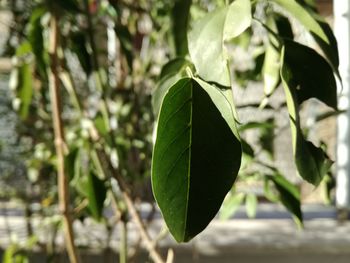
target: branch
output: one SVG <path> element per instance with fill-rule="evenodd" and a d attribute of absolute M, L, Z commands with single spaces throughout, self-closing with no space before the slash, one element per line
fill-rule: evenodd
<path fill-rule="evenodd" d="M 58 188 L 59 202 L 59 208 L 64 220 L 64 227 L 67 251 L 71 263 L 80 263 L 80 259 L 74 242 L 74 234 L 72 224 L 72 220 L 69 209 L 69 191 L 67 179 L 65 172 L 65 163 L 64 159 L 65 149 L 65 145 L 63 127 L 61 116 L 61 108 L 60 106 L 61 102 L 59 90 L 58 58 L 57 52 L 59 39 L 58 36 L 58 23 L 57 18 L 53 13 L 50 24 L 50 41 L 49 52 L 51 61 L 49 79 L 50 93 L 52 108 L 52 116 L 54 132 L 56 153 L 57 157 Z"/>

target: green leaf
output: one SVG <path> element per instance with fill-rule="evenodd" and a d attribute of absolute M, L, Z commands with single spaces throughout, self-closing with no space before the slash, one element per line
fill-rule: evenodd
<path fill-rule="evenodd" d="M 276 90 L 280 83 L 280 44 L 278 39 L 274 35 L 270 34 L 269 36 L 269 40 L 266 46 L 266 50 L 264 63 L 263 68 L 264 92 L 266 96 L 271 96 L 275 90 Z M 266 26 L 272 31 L 279 35 L 293 37 L 293 35 L 288 19 L 274 13 L 267 17 Z"/>
<path fill-rule="evenodd" d="M 226 198 L 220 210 L 220 219 L 225 220 L 229 219 L 230 217 L 234 215 L 242 203 L 244 199 L 245 195 L 244 193 L 230 193 Z"/>
<path fill-rule="evenodd" d="M 304 138 L 300 125 L 299 108 L 299 103 L 305 99 L 305 96 L 300 96 L 305 94 L 305 92 L 300 95 L 301 89 L 310 89 L 309 86 L 298 84 L 298 76 L 301 72 L 300 68 L 290 67 L 285 56 L 287 56 L 287 48 L 283 48 L 282 53 L 282 61 L 281 76 L 285 92 L 287 105 L 290 117 L 290 121 L 292 136 L 293 149 L 295 161 L 298 170 L 301 177 L 312 184 L 317 185 L 322 181 L 322 179 L 328 172 L 332 163 L 322 149 L 315 146 Z M 315 87 L 311 86 L 312 90 L 306 93 L 311 97 L 311 95 L 320 99 L 324 99 L 320 94 L 327 94 L 321 90 L 324 88 L 324 83 L 318 83 L 321 85 Z M 302 67 L 307 75 L 303 78 L 311 78 L 310 70 L 312 73 L 311 66 L 308 66 L 309 61 L 304 61 Z M 324 78 L 325 72 L 318 71 L 319 78 Z M 319 65 L 314 65 L 316 71 Z M 318 82 L 318 78 L 313 81 Z M 297 87 L 301 87 L 298 91 Z"/>
<path fill-rule="evenodd" d="M 87 192 L 87 197 L 89 202 L 88 206 L 91 213 L 95 220 L 99 221 L 101 219 L 104 206 L 104 202 L 106 198 L 107 190 L 106 185 L 105 187 L 105 182 L 97 177 L 93 172 L 88 173 Z"/>
<path fill-rule="evenodd" d="M 187 32 L 189 20 L 190 9 L 192 2 L 192 0 L 176 0 L 174 4 L 174 6 L 172 10 L 172 26 L 174 38 L 176 53 L 177 56 L 185 56 L 188 52 L 188 47 Z"/>
<path fill-rule="evenodd" d="M 288 40 L 284 40 L 284 64 L 290 69 L 291 73 L 288 82 L 292 89 L 296 91 L 297 101 L 300 105 L 304 101 L 310 98 L 316 98 L 318 99 L 330 107 L 337 109 L 337 89 L 335 80 L 332 69 L 325 59 L 312 49 L 298 43 Z"/>
<path fill-rule="evenodd" d="M 160 76 L 160 80 L 155 90 L 152 95 L 152 105 L 155 116 L 158 116 L 162 101 L 169 88 L 175 84 L 179 80 L 184 76 L 184 72 L 186 67 L 191 63 L 184 58 L 179 57 L 172 60 L 165 64 L 162 69 Z"/>
<path fill-rule="evenodd" d="M 65 171 L 67 175 L 69 181 L 73 180 L 76 170 L 76 166 L 79 161 L 77 161 L 79 154 L 79 149 L 77 148 L 72 149 L 66 157 L 65 155 Z"/>
<path fill-rule="evenodd" d="M 266 177 L 274 183 L 275 187 L 279 194 L 279 199 L 281 202 L 287 209 L 289 211 L 294 215 L 294 220 L 295 220 L 297 224 L 301 226 L 303 221 L 303 215 L 302 217 L 300 198 L 300 193 L 297 187 L 289 182 L 288 180 L 281 175 L 277 173 L 276 174 Z"/>
<path fill-rule="evenodd" d="M 292 17 L 299 21 L 304 27 L 312 33 L 316 35 L 326 43 L 330 45 L 330 41 L 320 25 L 319 24 L 314 18 L 307 10 L 307 9 L 294 0 L 268 0 L 269 2 L 273 2 L 278 4 L 279 5 L 292 15 Z"/>
<path fill-rule="evenodd" d="M 272 118 L 270 118 L 265 121 L 270 125 L 266 125 L 265 127 L 260 128 L 259 142 L 263 150 L 267 152 L 270 158 L 273 159 L 274 157 L 274 140 L 275 136 L 274 129 L 275 128 L 274 119 Z"/>
<path fill-rule="evenodd" d="M 165 96 L 162 104 L 158 120 L 156 139 L 154 147 L 152 165 L 152 184 L 154 194 L 170 232 L 178 242 L 188 241 L 202 231 L 209 223 L 216 214 L 225 196 L 232 186 L 239 170 L 241 159 L 241 146 L 235 126 L 235 120 L 231 104 L 221 90 L 197 79 L 183 78 L 171 87 Z"/>
<path fill-rule="evenodd" d="M 193 28 L 190 32 L 188 37 L 189 45 L 189 52 L 192 60 L 200 77 L 207 81 L 214 82 L 224 86 L 229 86 L 231 85 L 229 68 L 228 68 L 226 51 L 224 46 L 225 42 L 243 33 L 251 24 L 251 7 L 250 0 L 236 0 L 228 7 L 221 8 L 207 15 L 195 23 L 194 22 Z"/>
<path fill-rule="evenodd" d="M 309 12 L 311 16 L 315 19 L 322 29 L 326 35 L 329 41 L 329 43 L 325 41 L 318 35 L 312 32 L 311 33 L 317 43 L 332 66 L 339 79 L 341 79 L 340 74 L 338 69 L 339 65 L 339 55 L 337 42 L 332 30 L 328 23 L 324 19 L 322 16 L 317 13 L 317 9 L 315 4 L 313 0 L 306 1 L 300 0 L 296 0 L 302 5 L 306 7 L 305 9 Z"/>
<path fill-rule="evenodd" d="M 248 217 L 251 218 L 255 218 L 256 216 L 256 214 L 258 202 L 257 198 L 255 194 L 247 194 L 245 198 L 246 202 L 245 201 L 246 208 L 246 212 Z"/>
<path fill-rule="evenodd" d="M 29 26 L 28 39 L 31 45 L 33 52 L 35 56 L 36 64 L 38 71 L 43 80 L 47 80 L 47 74 L 46 69 L 48 65 L 48 55 L 45 48 L 43 34 L 44 29 L 41 23 L 42 18 L 47 11 L 44 6 L 40 6 L 33 10 L 30 19 Z"/>
<path fill-rule="evenodd" d="M 33 83 L 32 68 L 30 64 L 26 60 L 25 62 L 25 57 L 29 55 L 33 51 L 29 42 L 24 42 L 16 49 L 16 56 L 24 60 L 20 65 L 17 70 L 18 74 L 17 75 L 17 79 L 16 83 L 17 85 L 16 89 L 17 91 L 17 95 L 21 102 L 20 104 L 19 113 L 20 117 L 24 120 L 28 117 L 29 109 L 32 101 L 33 89 Z"/>

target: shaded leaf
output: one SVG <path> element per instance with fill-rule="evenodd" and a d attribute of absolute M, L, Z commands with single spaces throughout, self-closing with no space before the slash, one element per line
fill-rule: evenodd
<path fill-rule="evenodd" d="M 230 86 L 231 82 L 229 69 L 227 63 L 227 57 L 225 53 L 224 43 L 229 40 L 243 33 L 251 24 L 251 5 L 249 0 L 235 0 L 230 6 L 219 9 L 207 15 L 195 23 L 194 22 L 193 28 L 190 32 L 188 37 L 189 45 L 189 52 L 192 60 L 200 77 L 207 81 L 214 82 L 224 86 Z"/>
<path fill-rule="evenodd" d="M 285 178 L 282 175 L 278 174 L 273 174 L 275 175 L 268 176 L 268 179 L 272 181 L 274 183 L 275 187 L 279 194 L 279 199 L 280 201 L 287 209 L 289 211 L 294 215 L 295 220 L 298 225 L 302 225 L 303 219 L 301 208 L 300 197 L 300 193 L 297 187 L 291 183 Z"/>
<path fill-rule="evenodd" d="M 189 241 L 206 227 L 218 211 L 225 196 L 231 188 L 239 170 L 241 159 L 241 147 L 235 126 L 235 121 L 231 104 L 226 97 L 219 89 L 204 82 L 200 84 L 198 79 L 183 78 L 170 88 L 163 100 L 158 120 L 157 135 L 153 153 L 152 168 L 152 184 L 155 197 L 170 231 L 178 242 Z"/>
<path fill-rule="evenodd" d="M 32 52 L 34 53 L 36 61 L 36 65 L 39 73 L 41 77 L 45 80 L 47 80 L 47 75 L 46 68 L 48 65 L 48 56 L 44 44 L 43 31 L 44 29 L 41 23 L 41 19 L 46 12 L 46 8 L 42 6 L 38 6 L 32 13 L 30 19 L 29 25 L 28 40 L 30 43 L 32 48 Z"/>
<path fill-rule="evenodd" d="M 104 206 L 104 202 L 106 197 L 107 191 L 105 184 L 105 182 L 97 177 L 93 172 L 88 173 L 87 190 L 87 197 L 89 202 L 88 206 L 91 213 L 95 220 L 99 220 L 101 219 Z"/>
<path fill-rule="evenodd" d="M 282 49 L 282 63 L 281 76 L 285 92 L 287 105 L 290 117 L 290 121 L 292 136 L 293 149 L 295 161 L 298 170 L 301 177 L 312 184 L 317 185 L 322 181 L 322 179 L 328 172 L 332 163 L 322 149 L 315 146 L 304 138 L 300 125 L 299 110 L 299 105 L 300 97 L 303 99 L 305 96 L 298 96 L 297 83 L 294 72 L 297 72 L 296 77 L 299 73 L 299 69 L 297 69 L 290 67 L 283 55 L 287 54 L 287 49 Z M 318 99 L 323 96 L 318 96 L 322 91 L 323 86 L 317 86 L 317 89 L 312 89 L 313 93 L 310 92 L 305 94 L 316 95 Z M 302 88 L 307 89 L 311 87 L 303 85 L 299 91 L 299 93 Z M 307 67 L 304 62 L 303 68 Z M 309 79 L 310 75 L 304 77 Z M 317 73 L 322 75 L 322 72 Z M 325 96 L 326 92 L 324 92 Z"/>
<path fill-rule="evenodd" d="M 296 93 L 298 103 L 300 104 L 304 101 L 310 98 L 316 98 L 318 99 L 330 107 L 337 109 L 337 89 L 335 80 L 332 69 L 325 59 L 312 49 L 298 43 L 288 40 L 284 40 L 284 64 L 290 69 L 291 73 L 288 80 L 290 86 Z"/>
<path fill-rule="evenodd" d="M 67 156 L 65 156 L 65 171 L 67 175 L 69 181 L 71 181 L 73 179 L 76 172 L 76 164 L 79 163 L 79 160 L 77 161 L 79 155 L 79 151 L 78 148 L 73 148 L 75 149 L 71 150 Z"/>

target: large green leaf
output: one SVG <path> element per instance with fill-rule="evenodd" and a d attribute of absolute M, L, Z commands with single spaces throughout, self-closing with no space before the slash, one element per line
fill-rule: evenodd
<path fill-rule="evenodd" d="M 294 155 L 296 165 L 300 175 L 307 181 L 315 185 L 318 185 L 327 173 L 332 163 L 322 149 L 315 146 L 304 138 L 300 125 L 299 110 L 299 103 L 307 97 L 299 95 L 302 89 L 312 89 L 311 91 L 305 92 L 311 96 L 323 100 L 322 96 L 323 92 L 324 84 L 317 86 L 313 86 L 301 85 L 298 81 L 298 77 L 300 73 L 300 63 L 296 69 L 294 65 L 289 65 L 287 58 L 287 53 L 288 51 L 287 46 L 282 49 L 282 61 L 281 76 L 285 92 L 288 110 L 289 111 Z M 305 70 L 305 74 L 312 72 L 310 64 L 308 67 L 308 61 L 304 61 L 301 67 Z M 324 72 L 318 71 L 318 75 L 322 80 Z M 316 76 L 313 74 L 311 75 L 305 75 L 304 79 Z M 315 83 L 319 81 L 314 78 Z M 316 66 L 313 70 L 317 70 Z M 330 93 L 328 97 L 332 97 Z"/>
<path fill-rule="evenodd" d="M 300 104 L 304 101 L 310 98 L 316 98 L 318 99 L 330 107 L 337 109 L 337 89 L 335 80 L 332 69 L 325 59 L 312 49 L 310 48 L 290 40 L 284 40 L 284 47 L 285 51 L 284 56 L 284 62 L 292 72 L 289 81 L 296 93 L 298 103 Z"/>
<path fill-rule="evenodd" d="M 189 241 L 206 227 L 218 211 L 225 196 L 232 186 L 239 170 L 241 159 L 241 147 L 235 126 L 235 120 L 231 104 L 226 96 L 217 88 L 197 79 L 183 78 L 171 87 L 164 98 L 159 115 L 156 140 L 153 153 L 152 168 L 152 184 L 155 197 L 170 231 L 178 242 Z"/>
<path fill-rule="evenodd" d="M 219 9 L 207 15 L 195 23 L 188 36 L 189 52 L 192 60 L 200 77 L 208 81 L 214 82 L 224 86 L 230 86 L 231 82 L 229 69 L 227 63 L 227 58 L 225 48 L 224 46 L 225 42 L 243 33 L 251 24 L 251 7 L 250 0 L 235 0 L 230 6 Z"/>
<path fill-rule="evenodd" d="M 174 38 L 175 47 L 177 56 L 185 56 L 188 52 L 187 30 L 188 26 L 190 9 L 192 1 L 193 0 L 177 0 L 175 1 L 174 2 L 174 6 L 172 10 L 172 26 Z"/>

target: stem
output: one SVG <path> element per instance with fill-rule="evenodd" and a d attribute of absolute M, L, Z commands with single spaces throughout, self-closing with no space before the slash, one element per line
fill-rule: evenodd
<path fill-rule="evenodd" d="M 71 215 L 69 209 L 69 191 L 67 179 L 65 172 L 65 163 L 64 159 L 65 151 L 65 145 L 63 127 L 63 123 L 61 117 L 61 110 L 60 106 L 61 102 L 59 90 L 58 56 L 57 53 L 59 39 L 58 36 L 58 23 L 56 15 L 52 13 L 52 17 L 50 23 L 50 41 L 49 52 L 51 61 L 49 79 L 50 93 L 52 108 L 52 116 L 54 132 L 56 153 L 57 157 L 58 188 L 59 202 L 59 210 L 63 217 L 67 252 L 71 263 L 79 263 L 80 259 L 74 242 L 74 235 Z"/>
<path fill-rule="evenodd" d="M 123 196 L 123 198 L 127 206 L 129 214 L 130 214 L 133 219 L 134 222 L 139 230 L 141 237 L 143 240 L 147 250 L 148 250 L 152 259 L 155 263 L 163 263 L 165 262 L 162 258 L 159 253 L 156 249 L 154 244 L 150 236 L 146 230 L 141 218 L 139 214 L 129 193 L 127 184 L 126 183 L 119 173 L 114 173 L 114 177 L 117 181 Z"/>
<path fill-rule="evenodd" d="M 120 263 L 127 263 L 128 256 L 127 249 L 127 220 L 126 215 L 123 214 L 121 220 L 121 237 L 120 246 L 119 257 Z"/>

